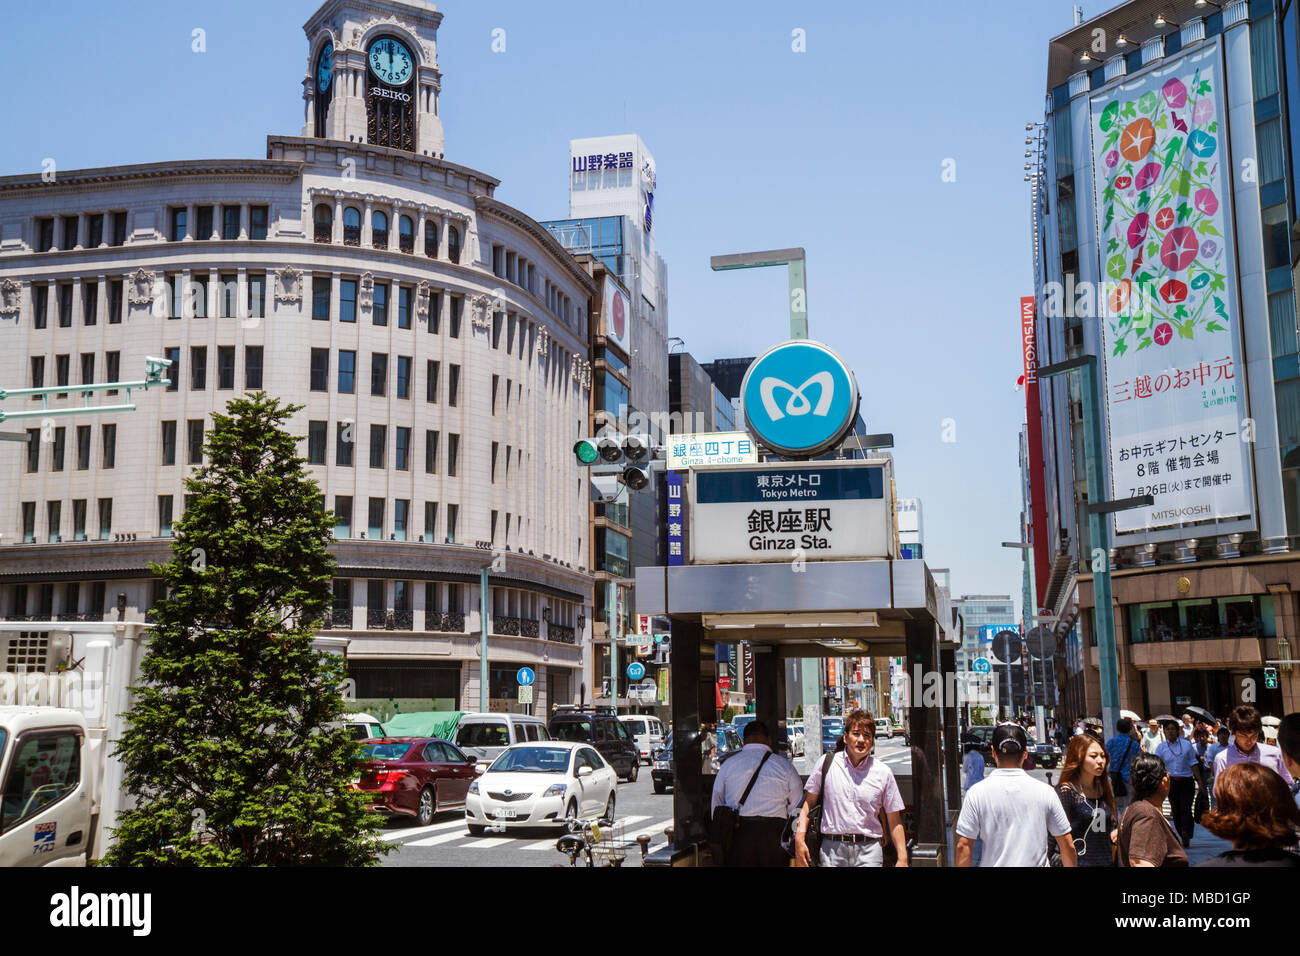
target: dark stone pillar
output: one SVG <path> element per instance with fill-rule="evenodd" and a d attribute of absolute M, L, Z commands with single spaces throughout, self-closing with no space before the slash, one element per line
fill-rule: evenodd
<path fill-rule="evenodd" d="M 944 739 L 944 764 L 945 790 L 948 811 L 953 811 L 960 807 L 961 797 L 960 769 L 963 756 L 960 744 L 958 717 L 965 685 L 954 679 L 949 683 L 948 676 L 956 673 L 955 648 L 950 646 L 941 648 L 939 653 L 941 668 L 945 678 L 945 689 L 951 686 L 954 691 L 954 696 L 945 700 L 943 715 Z M 946 815 L 945 823 L 949 822 Z"/>
<path fill-rule="evenodd" d="M 680 848 L 707 837 L 708 804 L 712 787 L 707 792 L 701 771 L 701 718 L 712 716 L 715 701 L 710 697 L 707 710 L 702 712 L 701 696 L 705 681 L 712 672 L 712 663 L 705 669 L 702 625 L 674 618 L 671 625 L 672 645 L 670 672 L 673 732 L 674 774 L 674 845 Z"/>
<path fill-rule="evenodd" d="M 946 860 L 946 836 L 942 784 L 942 676 L 939 672 L 935 624 L 930 621 L 908 621 L 905 626 L 906 658 L 911 696 L 910 711 L 913 804 L 918 844 L 937 849 L 942 861 Z"/>
<path fill-rule="evenodd" d="M 778 753 L 782 752 L 783 747 L 787 749 L 784 722 L 787 713 L 784 662 L 778 657 L 774 646 L 766 645 L 755 656 L 755 666 L 756 718 L 767 725 L 772 735 L 773 748 Z"/>

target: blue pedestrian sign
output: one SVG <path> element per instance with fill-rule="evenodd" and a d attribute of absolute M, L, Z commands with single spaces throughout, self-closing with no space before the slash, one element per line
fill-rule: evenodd
<path fill-rule="evenodd" d="M 626 672 L 629 679 L 634 681 L 641 680 L 645 675 L 645 668 L 643 664 L 634 661 L 628 665 Z"/>
<path fill-rule="evenodd" d="M 525 667 L 521 667 L 517 673 L 517 681 L 520 686 L 528 686 L 533 685 L 535 678 L 535 673 L 531 668 Z"/>
<path fill-rule="evenodd" d="M 852 371 L 836 353 L 823 344 L 809 340 L 789 340 L 768 350 L 751 365 L 742 381 L 740 395 L 745 423 L 750 432 L 763 444 L 777 453 L 792 458 L 811 458 L 839 444 L 851 430 L 858 414 L 859 393 Z"/>
<path fill-rule="evenodd" d="M 992 665 L 990 661 L 986 658 L 976 658 L 972 663 L 972 669 L 975 673 L 986 674 L 991 673 Z"/>

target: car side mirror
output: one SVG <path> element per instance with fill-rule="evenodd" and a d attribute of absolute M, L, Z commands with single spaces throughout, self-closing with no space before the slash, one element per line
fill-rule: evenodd
<path fill-rule="evenodd" d="M 471 755 L 467 755 L 466 758 L 467 763 L 471 766 L 475 766 L 478 762 L 478 757 Z"/>
<path fill-rule="evenodd" d="M 594 772 L 592 768 L 589 766 L 584 765 L 578 769 L 578 777 L 583 778 L 591 776 Z"/>

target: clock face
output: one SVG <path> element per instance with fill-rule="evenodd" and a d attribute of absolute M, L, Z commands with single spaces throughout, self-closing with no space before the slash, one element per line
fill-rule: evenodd
<path fill-rule="evenodd" d="M 332 43 L 327 43 L 322 50 L 318 60 L 316 75 L 317 90 L 322 93 L 329 91 L 332 79 L 332 71 L 333 49 Z"/>
<path fill-rule="evenodd" d="M 386 37 L 374 42 L 369 51 L 369 66 L 374 75 L 384 82 L 392 86 L 403 86 L 412 75 L 414 64 L 413 57 L 407 48 L 400 42 L 390 37 Z"/>

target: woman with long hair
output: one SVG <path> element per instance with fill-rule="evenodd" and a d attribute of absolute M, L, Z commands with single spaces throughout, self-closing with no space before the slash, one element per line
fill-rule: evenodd
<path fill-rule="evenodd" d="M 1226 768 L 1215 781 L 1216 810 L 1202 816 L 1202 825 L 1216 835 L 1231 842 L 1232 849 L 1197 865 L 1204 866 L 1245 866 L 1300 867 L 1300 856 L 1288 851 L 1295 846 L 1300 830 L 1300 813 L 1284 780 L 1269 767 L 1253 763 L 1239 763 Z"/>
<path fill-rule="evenodd" d="M 1079 866 L 1114 866 L 1113 849 L 1117 833 L 1118 819 L 1108 768 L 1109 757 L 1105 747 L 1093 734 L 1087 733 L 1070 738 L 1056 790 L 1070 824 Z"/>

